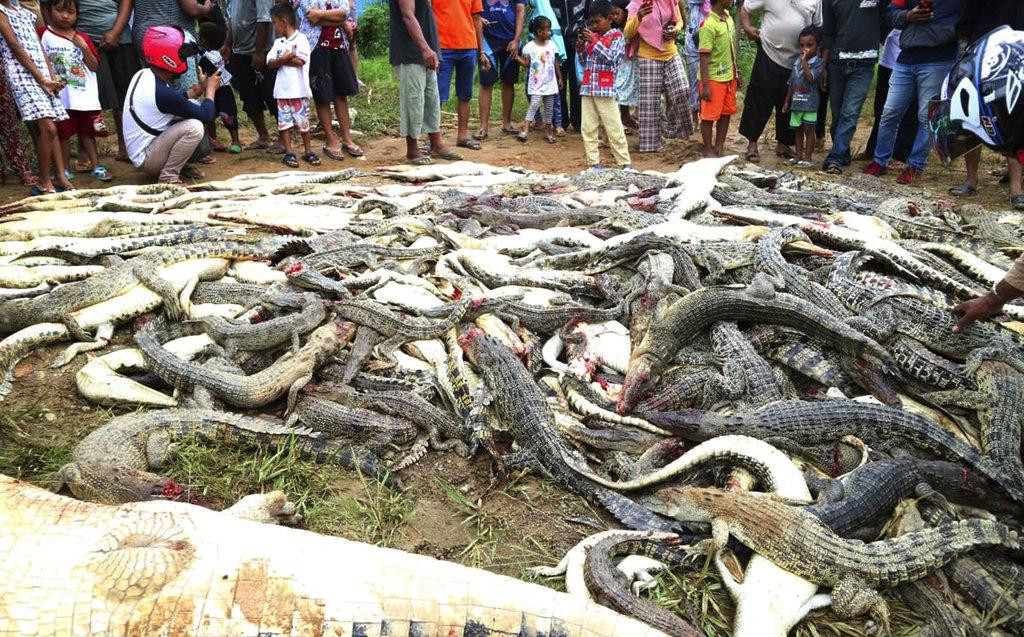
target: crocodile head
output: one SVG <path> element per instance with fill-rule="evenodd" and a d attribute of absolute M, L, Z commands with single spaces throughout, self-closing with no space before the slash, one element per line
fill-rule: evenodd
<path fill-rule="evenodd" d="M 616 411 L 620 414 L 626 414 L 630 412 L 642 396 L 646 394 L 656 380 L 655 369 L 656 360 L 651 354 L 645 353 L 632 358 L 624 381 L 620 398 L 616 406 Z"/>
<path fill-rule="evenodd" d="M 473 327 L 459 333 L 456 341 L 469 358 L 471 362 L 476 363 L 477 352 L 475 346 L 478 339 L 487 335 L 481 329 Z"/>
<path fill-rule="evenodd" d="M 80 499 L 108 504 L 120 504 L 150 500 L 163 500 L 190 501 L 191 497 L 186 495 L 186 491 L 169 478 L 145 471 L 128 467 L 77 462 L 65 466 L 60 471 L 60 477 L 75 495 Z"/>
<path fill-rule="evenodd" d="M 710 523 L 714 516 L 710 509 L 701 505 L 700 495 L 709 490 L 701 489 L 694 491 L 692 487 L 668 487 L 656 490 L 653 494 L 640 497 L 640 503 L 656 513 L 670 517 L 683 522 L 700 523 Z"/>

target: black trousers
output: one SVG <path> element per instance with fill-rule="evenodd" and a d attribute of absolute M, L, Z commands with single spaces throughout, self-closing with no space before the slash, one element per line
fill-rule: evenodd
<path fill-rule="evenodd" d="M 774 109 L 776 130 L 775 141 L 791 147 L 795 142 L 795 133 L 789 125 L 790 115 L 782 112 L 788 90 L 789 80 L 792 70 L 777 64 L 768 57 L 758 41 L 758 48 L 744 98 L 744 106 L 740 122 L 739 133 L 749 140 L 756 140 L 761 137 Z M 827 93 L 821 92 L 820 97 L 816 130 L 819 139 L 825 136 L 828 102 Z"/>
<path fill-rule="evenodd" d="M 873 107 L 873 124 L 865 151 L 866 155 L 873 156 L 876 146 L 880 120 L 887 97 L 892 70 L 878 64 L 876 84 Z M 897 136 L 891 158 L 904 163 L 911 153 L 919 124 L 917 108 L 908 108 L 899 125 Z M 917 105 L 917 98 L 913 97 L 909 103 Z"/>
<path fill-rule="evenodd" d="M 575 130 L 579 131 L 581 126 L 581 103 L 580 88 L 575 65 L 576 61 L 575 44 L 576 40 L 575 36 L 571 39 L 566 37 L 564 41 L 568 58 L 561 66 L 561 71 L 565 80 L 565 89 L 560 92 L 562 122 L 562 126 L 566 128 L 571 125 Z"/>

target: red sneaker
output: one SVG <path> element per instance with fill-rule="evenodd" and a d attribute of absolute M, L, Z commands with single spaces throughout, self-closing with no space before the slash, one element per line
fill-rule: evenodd
<path fill-rule="evenodd" d="M 864 168 L 862 172 L 867 175 L 878 177 L 887 174 L 887 168 L 881 165 L 874 161 L 872 161 L 869 165 Z"/>
<path fill-rule="evenodd" d="M 896 179 L 897 183 L 904 184 L 904 185 L 912 183 L 921 177 L 922 173 L 923 172 L 912 166 L 907 166 Z"/>

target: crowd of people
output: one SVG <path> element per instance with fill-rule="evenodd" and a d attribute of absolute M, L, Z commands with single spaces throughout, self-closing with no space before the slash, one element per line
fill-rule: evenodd
<path fill-rule="evenodd" d="M 635 153 L 659 153 L 668 139 L 685 139 L 699 129 L 705 156 L 722 155 L 739 90 L 746 89 L 738 132 L 747 141 L 746 160 L 760 162 L 761 140 L 774 111 L 775 153 L 798 167 L 840 174 L 853 162 L 853 138 L 876 73 L 875 124 L 867 144 L 865 173 L 882 177 L 893 159 L 907 163 L 895 180 L 908 185 L 921 177 L 931 149 L 927 112 L 963 45 L 1003 24 L 1024 29 L 1024 3 L 1008 0 L 746 0 L 736 11 L 733 0 L 389 0 L 389 57 L 399 83 L 399 130 L 406 140 L 406 161 L 419 164 L 462 158 L 463 149 L 478 151 L 489 137 L 494 86 L 500 85 L 501 131 L 528 143 L 532 127 L 542 128 L 544 142 L 557 145 L 568 129 L 581 133 L 588 166 L 601 167 L 601 147 L 607 147 L 616 166 L 632 168 L 628 136 L 636 135 Z M 108 182 L 112 172 L 100 162 L 96 138 L 116 135 L 118 157 L 167 183 L 202 177 L 201 165 L 214 162 L 213 152 L 268 151 L 291 167 L 364 154 L 351 135 L 347 99 L 359 93 L 355 0 L 228 0 L 108 0 L 0 0 L 0 141 L 10 168 L 37 194 L 73 188 L 72 139 L 76 139 L 77 171 Z M 453 81 L 457 121 L 453 150 L 440 137 L 440 107 L 449 101 Z M 959 197 L 978 192 L 980 148 L 966 154 L 967 179 L 949 190 Z M 735 10 L 741 30 L 757 45 L 750 77 L 741 78 Z M 1024 210 L 1020 163 L 1006 162 L 1012 205 Z M 34 175 L 23 146 L 19 120 L 26 123 L 39 161 Z M 251 122 L 257 137 L 244 147 L 239 135 L 239 109 Z M 523 89 L 529 105 L 525 122 L 512 122 L 513 104 Z M 326 140 L 318 154 L 309 139 L 314 111 Z M 471 100 L 478 91 L 479 128 L 470 131 Z M 292 129 L 301 137 L 302 152 L 293 152 Z M 276 120 L 278 135 L 272 137 L 264 114 Z M 218 140 L 218 122 L 228 132 L 228 143 Z M 115 131 L 107 130 L 103 113 L 110 112 Z M 822 159 L 814 159 L 830 138 L 831 146 Z"/>

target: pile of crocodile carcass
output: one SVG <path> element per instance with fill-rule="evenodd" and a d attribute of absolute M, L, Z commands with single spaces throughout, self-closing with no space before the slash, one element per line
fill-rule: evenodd
<path fill-rule="evenodd" d="M 1018 217 L 896 196 L 877 181 L 835 183 L 729 164 L 729 158 L 697 161 L 668 174 L 602 170 L 567 178 L 469 163 L 359 171 L 249 175 L 193 187 L 129 186 L 45 196 L 5 206 L 0 219 L 0 372 L 7 395 L 16 362 L 46 343 L 73 342 L 52 364 L 63 365 L 92 350 L 76 377 L 80 394 L 99 405 L 147 407 L 109 420 L 81 441 L 58 479 L 80 502 L 0 477 L 1 632 L 190 632 L 219 634 L 470 635 L 695 635 L 691 622 L 635 594 L 655 565 L 682 566 L 709 555 L 737 604 L 735 634 L 784 635 L 810 610 L 828 605 L 839 618 L 869 615 L 881 633 L 891 628 L 886 597 L 904 598 L 935 635 L 1024 633 L 1024 566 L 1018 534 L 1024 490 L 1020 432 L 1024 409 L 1024 305 L 955 333 L 954 304 L 981 294 L 1002 277 L 1023 245 Z M 294 507 L 279 493 L 250 497 L 221 514 L 178 501 L 182 489 L 159 472 L 180 439 L 197 437 L 215 446 L 292 446 L 303 459 L 353 468 L 401 489 L 402 471 L 431 451 L 490 460 L 498 474 L 530 468 L 596 504 L 627 529 L 592 535 L 545 574 L 566 572 L 567 594 L 453 564 L 253 521 L 294 520 Z M 120 324 L 135 345 L 104 352 Z"/>

